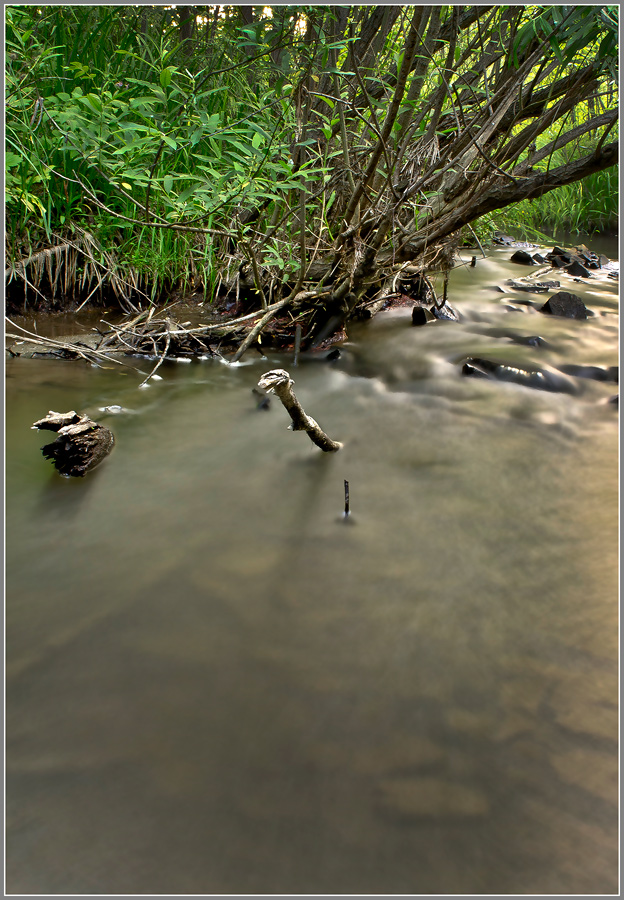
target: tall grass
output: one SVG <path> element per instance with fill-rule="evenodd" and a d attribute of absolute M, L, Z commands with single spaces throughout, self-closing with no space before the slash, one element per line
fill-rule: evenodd
<path fill-rule="evenodd" d="M 524 201 L 516 206 L 514 210 L 520 222 L 525 221 L 536 227 L 540 225 L 551 230 L 566 230 L 575 233 L 584 232 L 589 233 L 615 227 L 618 222 L 618 209 L 619 191 L 617 170 L 613 168 L 591 175 L 580 181 L 554 190 L 537 199 Z"/>
<path fill-rule="evenodd" d="M 270 219 L 274 208 L 289 192 L 322 178 L 323 168 L 311 153 L 308 163 L 294 171 L 285 125 L 293 126 L 295 112 L 283 77 L 270 85 L 233 67 L 216 78 L 186 60 L 176 42 L 177 29 L 139 33 L 141 10 L 84 7 L 40 8 L 11 7 L 7 11 L 7 109 L 6 202 L 7 242 L 9 264 L 85 230 L 120 268 L 127 267 L 135 280 L 157 298 L 176 286 L 183 291 L 198 284 L 211 291 L 230 244 L 233 223 L 241 210 L 259 209 Z M 210 50 L 215 69 L 221 54 L 216 45 Z M 285 266 L 295 253 L 292 245 L 282 254 Z M 241 238 L 246 228 L 243 219 L 233 230 Z"/>

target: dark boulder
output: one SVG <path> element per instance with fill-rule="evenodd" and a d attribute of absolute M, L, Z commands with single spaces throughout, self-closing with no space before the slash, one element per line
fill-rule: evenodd
<path fill-rule="evenodd" d="M 588 269 L 579 261 L 575 259 L 566 267 L 569 274 L 576 277 L 580 277 L 585 278 L 590 277 L 590 273 Z"/>
<path fill-rule="evenodd" d="M 531 254 L 524 250 L 518 250 L 511 256 L 510 261 L 518 264 L 529 265 L 534 265 L 535 263 L 533 258 Z"/>
<path fill-rule="evenodd" d="M 565 265 L 567 265 L 572 261 L 573 255 L 569 250 L 555 246 L 551 252 L 547 256 L 548 260 L 552 257 L 562 260 Z"/>
<path fill-rule="evenodd" d="M 571 380 L 557 373 L 546 370 L 531 370 L 480 358 L 468 358 L 463 363 L 461 371 L 462 376 L 492 379 L 550 392 L 571 393 L 576 393 L 576 388 Z"/>
<path fill-rule="evenodd" d="M 435 317 L 429 309 L 419 306 L 415 306 L 412 310 L 412 324 L 416 326 L 422 326 L 435 319 Z"/>
<path fill-rule="evenodd" d="M 541 307 L 540 311 L 544 313 L 556 316 L 577 319 L 587 319 L 589 312 L 582 300 L 576 295 L 566 291 L 560 291 L 548 299 L 545 304 Z"/>

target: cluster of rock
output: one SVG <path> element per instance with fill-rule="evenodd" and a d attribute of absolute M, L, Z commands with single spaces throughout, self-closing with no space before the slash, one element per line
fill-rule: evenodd
<path fill-rule="evenodd" d="M 511 383 L 547 391 L 575 394 L 579 391 L 575 379 L 587 378 L 603 382 L 618 383 L 618 366 L 603 368 L 595 366 L 566 365 L 554 370 L 544 367 L 516 366 L 483 358 L 469 357 L 460 362 L 460 373 L 466 377 L 489 379 Z M 584 244 L 569 250 L 556 247 L 543 257 L 534 245 L 518 242 L 506 235 L 498 234 L 493 243 L 515 249 L 510 261 L 524 265 L 548 265 L 578 279 L 591 277 L 591 271 L 610 266 L 611 262 L 606 256 L 592 252 Z M 562 282 L 555 280 L 534 281 L 509 279 L 507 285 L 514 291 L 539 294 L 555 291 L 538 310 L 547 315 L 584 320 L 593 314 L 578 295 L 564 290 L 558 290 Z M 434 308 L 424 302 L 424 298 L 416 297 L 416 304 L 412 311 L 412 324 L 422 325 L 436 318 Z M 540 348 L 548 345 L 538 334 L 533 336 L 512 338 L 517 342 Z M 615 395 L 609 402 L 617 404 L 619 396 Z M 617 271 L 608 274 L 617 276 Z"/>
<path fill-rule="evenodd" d="M 609 264 L 610 260 L 606 256 L 595 254 L 582 244 L 571 251 L 556 247 L 544 256 L 539 253 L 532 253 L 525 249 L 517 249 L 511 257 L 511 262 L 526 265 L 550 264 L 553 268 L 564 269 L 570 276 L 586 278 L 591 276 L 591 270 L 598 270 Z"/>

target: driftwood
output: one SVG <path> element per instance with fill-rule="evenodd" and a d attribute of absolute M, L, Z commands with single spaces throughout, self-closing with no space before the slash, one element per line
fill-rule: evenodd
<path fill-rule="evenodd" d="M 315 420 L 306 414 L 296 397 L 292 389 L 293 380 L 289 377 L 289 373 L 282 369 L 276 369 L 264 374 L 258 383 L 259 388 L 268 392 L 274 392 L 280 400 L 291 417 L 292 423 L 290 427 L 294 431 L 306 431 L 313 442 L 324 451 L 329 452 L 336 451 L 343 447 L 341 443 L 334 441 L 328 437 Z"/>
<path fill-rule="evenodd" d="M 109 429 L 93 421 L 87 415 L 80 415 L 72 410 L 66 413 L 49 412 L 47 416 L 33 423 L 32 428 L 36 430 L 50 430 L 58 433 L 57 440 L 41 448 L 44 458 L 52 460 L 59 473 L 63 475 L 81 477 L 94 468 L 108 455 L 114 444 L 114 436 Z"/>

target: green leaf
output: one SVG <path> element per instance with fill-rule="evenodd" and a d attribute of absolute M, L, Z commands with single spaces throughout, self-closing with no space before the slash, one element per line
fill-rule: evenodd
<path fill-rule="evenodd" d="M 160 72 L 159 78 L 160 84 L 165 91 L 170 84 L 172 79 L 173 73 L 177 71 L 177 67 L 173 66 L 168 66 Z"/>
<path fill-rule="evenodd" d="M 163 184 L 165 192 L 169 194 L 171 192 L 173 184 L 173 178 L 170 174 L 165 176 Z"/>
<path fill-rule="evenodd" d="M 182 203 L 186 202 L 189 198 L 195 194 L 199 185 L 196 183 L 187 188 L 178 195 L 178 202 Z"/>
<path fill-rule="evenodd" d="M 97 113 L 101 114 L 103 108 L 102 103 L 100 99 L 97 95 L 91 93 L 83 97 L 76 98 L 86 106 L 89 107 Z"/>

